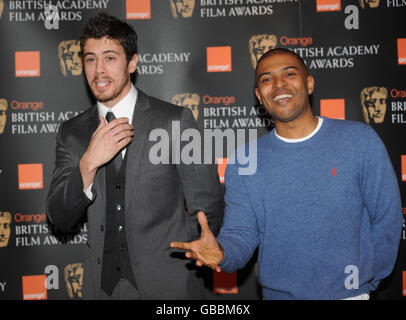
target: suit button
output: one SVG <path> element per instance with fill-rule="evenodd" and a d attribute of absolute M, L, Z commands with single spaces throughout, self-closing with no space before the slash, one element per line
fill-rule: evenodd
<path fill-rule="evenodd" d="M 100 229 L 103 233 L 104 229 L 104 226 L 102 225 L 101 224 Z"/>
<path fill-rule="evenodd" d="M 100 258 L 97 258 L 97 263 L 99 266 L 101 262 Z"/>
<path fill-rule="evenodd" d="M 121 187 L 118 183 L 115 187 L 118 191 Z"/>

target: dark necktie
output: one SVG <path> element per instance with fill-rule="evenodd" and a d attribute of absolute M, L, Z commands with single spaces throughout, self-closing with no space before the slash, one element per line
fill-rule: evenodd
<path fill-rule="evenodd" d="M 116 119 L 116 118 L 113 112 L 109 111 L 106 115 L 105 118 L 107 122 L 111 122 L 112 120 Z"/>
<path fill-rule="evenodd" d="M 121 166 L 122 160 L 121 149 L 114 157 L 111 161 L 110 163 L 113 163 L 113 165 L 117 173 L 119 172 Z M 106 115 L 105 118 L 107 122 L 109 122 L 115 119 L 116 119 L 114 113 L 109 111 Z"/>

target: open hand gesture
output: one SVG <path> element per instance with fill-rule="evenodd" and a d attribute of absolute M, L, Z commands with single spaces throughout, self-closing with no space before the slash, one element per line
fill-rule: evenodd
<path fill-rule="evenodd" d="M 196 265 L 201 266 L 205 265 L 218 272 L 222 271 L 219 265 L 223 259 L 224 255 L 222 250 L 213 234 L 210 230 L 207 219 L 205 215 L 202 211 L 199 211 L 197 215 L 199 223 L 201 227 L 201 235 L 199 239 L 194 241 L 188 242 L 171 242 L 170 247 L 177 248 L 185 250 L 190 250 L 185 253 L 185 255 L 187 258 L 196 260 Z"/>

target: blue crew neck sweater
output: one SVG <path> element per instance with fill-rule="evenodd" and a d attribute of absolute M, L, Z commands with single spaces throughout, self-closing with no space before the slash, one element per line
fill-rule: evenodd
<path fill-rule="evenodd" d="M 227 272 L 232 272 L 244 266 L 250 259 L 255 249 L 259 246 L 258 265 L 259 282 L 263 286 L 263 299 L 341 299 L 355 296 L 375 290 L 381 280 L 390 274 L 396 260 L 403 221 L 398 183 L 390 160 L 383 143 L 370 126 L 357 122 L 323 118 L 323 124 L 317 133 L 309 139 L 299 143 L 287 143 L 276 137 L 274 130 L 257 140 L 257 171 L 251 175 L 240 175 L 238 159 L 233 158 L 227 168 L 225 177 L 226 195 L 226 210 L 223 225 L 218 240 L 226 253 L 220 267 Z"/>

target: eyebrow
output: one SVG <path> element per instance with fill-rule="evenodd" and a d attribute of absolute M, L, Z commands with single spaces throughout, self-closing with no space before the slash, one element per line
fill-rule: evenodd
<path fill-rule="evenodd" d="M 119 52 L 118 52 L 114 50 L 105 50 L 107 51 L 103 51 L 102 54 L 106 54 L 113 53 L 119 55 Z M 88 52 L 84 54 L 84 56 L 91 55 L 95 55 L 95 53 L 93 52 Z"/>
<path fill-rule="evenodd" d="M 281 69 L 277 71 L 277 72 L 289 70 L 287 69 L 295 69 L 299 71 L 299 68 L 295 66 L 288 66 L 286 67 Z M 262 72 L 259 76 L 258 74 L 257 80 L 258 79 L 263 76 L 266 75 L 270 75 L 276 72 L 265 72 L 263 74 Z"/>

